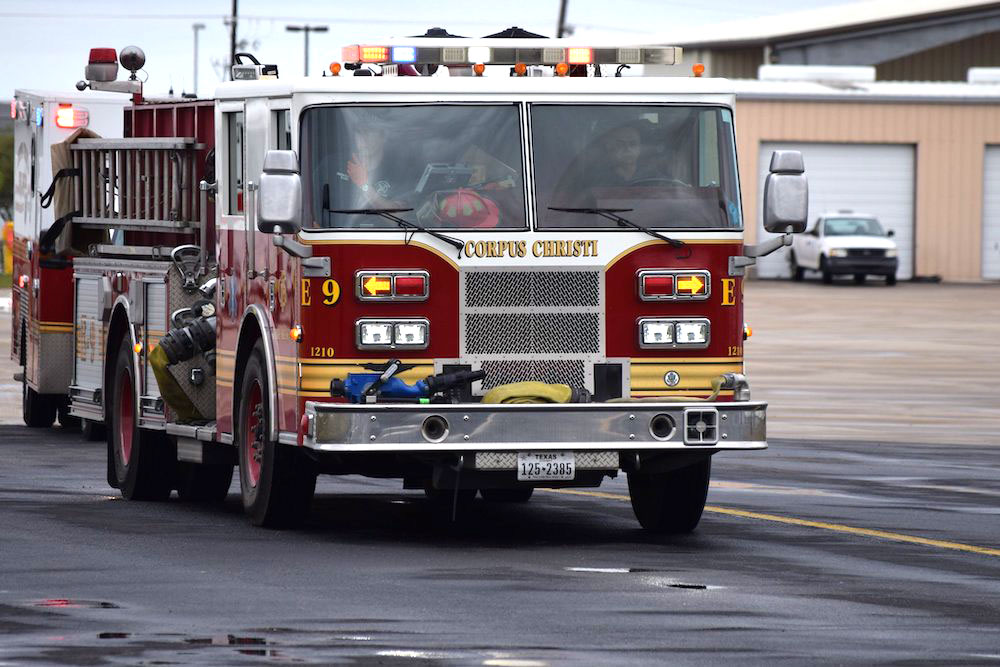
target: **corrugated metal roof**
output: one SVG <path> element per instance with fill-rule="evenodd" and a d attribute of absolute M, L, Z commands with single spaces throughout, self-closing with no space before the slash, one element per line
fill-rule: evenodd
<path fill-rule="evenodd" d="M 835 82 L 732 80 L 738 99 L 789 99 L 843 101 L 867 101 L 957 103 L 1000 103 L 1000 84 L 974 84 L 959 82 L 902 82 L 888 81 L 851 83 L 847 82 Z"/>
<path fill-rule="evenodd" d="M 869 0 L 752 19 L 720 23 L 687 30 L 682 33 L 655 36 L 655 43 L 682 46 L 727 46 L 761 44 L 798 36 L 852 30 L 880 24 L 891 23 L 965 11 L 1000 7 L 1000 3 L 993 0 Z"/>

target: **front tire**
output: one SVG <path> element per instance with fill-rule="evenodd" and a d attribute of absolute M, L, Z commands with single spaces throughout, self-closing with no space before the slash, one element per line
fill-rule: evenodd
<path fill-rule="evenodd" d="M 135 400 L 136 381 L 132 349 L 128 337 L 123 337 L 116 359 L 111 394 L 109 440 L 110 450 L 109 472 L 114 471 L 115 485 L 126 499 L 160 501 L 169 498 L 175 477 L 176 457 L 170 440 L 163 432 L 141 429 L 138 425 L 138 407 Z"/>
<path fill-rule="evenodd" d="M 822 274 L 822 282 L 825 284 L 833 284 L 833 273 L 829 269 L 827 265 L 827 261 L 825 257 L 822 257 L 820 263 L 820 270 Z"/>
<path fill-rule="evenodd" d="M 706 501 L 711 469 L 711 459 L 707 457 L 704 461 L 665 473 L 643 474 L 636 472 L 628 473 L 628 484 L 633 511 L 641 526 L 648 531 L 661 534 L 678 534 L 692 532 L 699 523 Z"/>
<path fill-rule="evenodd" d="M 278 528 L 299 524 L 307 514 L 315 491 L 316 477 L 315 466 L 296 449 L 273 441 L 269 438 L 270 418 L 266 403 L 271 390 L 268 383 L 263 345 L 258 341 L 248 358 L 241 385 L 236 434 L 239 450 L 240 484 L 244 510 L 254 525 Z"/>
<path fill-rule="evenodd" d="M 897 278 L 895 274 L 891 274 L 886 276 L 886 286 L 895 286 L 897 283 Z"/>
<path fill-rule="evenodd" d="M 796 282 L 801 282 L 804 278 L 804 268 L 799 265 L 794 251 L 789 253 L 789 261 L 790 265 L 791 279 Z"/>

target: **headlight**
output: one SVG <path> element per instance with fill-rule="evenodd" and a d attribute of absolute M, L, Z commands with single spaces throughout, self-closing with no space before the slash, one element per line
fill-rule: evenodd
<path fill-rule="evenodd" d="M 427 339 L 427 322 L 408 322 L 406 323 L 396 323 L 394 327 L 394 343 L 398 345 L 411 346 L 422 346 L 426 345 Z"/>
<path fill-rule="evenodd" d="M 846 249 L 838 248 L 834 248 L 829 250 L 829 256 L 834 257 L 846 257 L 848 253 Z"/>
<path fill-rule="evenodd" d="M 674 324 L 672 322 L 653 320 L 645 320 L 640 323 L 641 335 L 641 340 L 644 345 L 654 345 L 671 344 L 673 341 Z"/>
<path fill-rule="evenodd" d="M 649 348 L 707 347 L 710 341 L 710 323 L 708 319 L 702 318 L 643 318 L 638 321 L 640 347 Z"/>
<path fill-rule="evenodd" d="M 689 344 L 702 345 L 708 343 L 709 325 L 707 321 L 682 321 L 676 323 L 676 340 L 678 344 Z"/>
<path fill-rule="evenodd" d="M 897 257 L 898 251 L 897 249 L 887 249 L 885 252 L 885 257 L 889 258 L 893 258 Z"/>
<path fill-rule="evenodd" d="M 383 320 L 365 319 L 356 321 L 356 342 L 359 349 L 392 349 L 399 348 L 422 349 L 427 347 L 429 340 L 429 324 L 426 319 L 417 318 Z"/>

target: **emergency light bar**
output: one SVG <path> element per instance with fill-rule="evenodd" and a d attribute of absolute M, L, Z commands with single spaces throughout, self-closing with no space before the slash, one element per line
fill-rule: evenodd
<path fill-rule="evenodd" d="M 682 54 L 681 47 L 640 45 L 624 46 L 587 46 L 571 45 L 565 40 L 541 39 L 495 39 L 471 40 L 414 38 L 404 43 L 358 44 L 342 47 L 342 59 L 345 63 L 360 64 L 425 64 L 470 66 L 476 64 L 511 65 L 522 63 L 527 65 L 588 64 L 643 64 L 672 65 L 680 62 Z"/>

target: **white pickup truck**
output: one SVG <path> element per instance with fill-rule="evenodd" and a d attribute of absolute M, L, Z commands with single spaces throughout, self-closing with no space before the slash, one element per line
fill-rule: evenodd
<path fill-rule="evenodd" d="M 795 235 L 789 257 L 792 280 L 801 281 L 807 269 L 822 272 L 823 283 L 832 283 L 834 275 L 852 274 L 856 284 L 864 283 L 868 275 L 884 276 L 888 286 L 895 285 L 898 265 L 897 249 L 892 230 L 886 232 L 874 216 L 846 211 L 840 211 L 820 216 L 810 230 L 803 234 Z"/>

